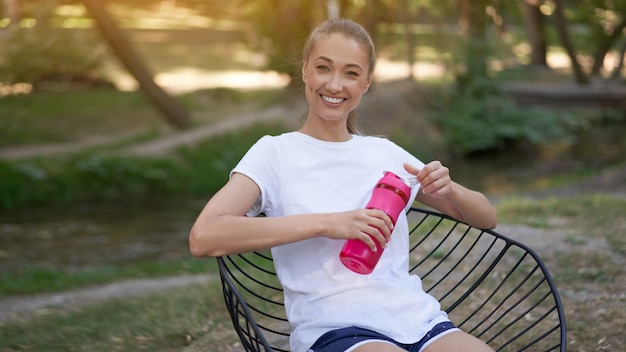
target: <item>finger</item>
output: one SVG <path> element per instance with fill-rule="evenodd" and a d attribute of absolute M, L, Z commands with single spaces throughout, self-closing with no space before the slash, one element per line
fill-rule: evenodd
<path fill-rule="evenodd" d="M 427 165 L 420 173 L 417 177 L 423 177 L 420 181 L 424 193 L 432 193 L 437 191 L 448 183 L 450 179 L 449 174 L 449 169 L 441 164 L 438 160 Z M 426 170 L 427 173 L 421 174 Z"/>
<path fill-rule="evenodd" d="M 373 221 L 368 224 L 379 229 L 380 229 L 384 236 L 388 239 L 393 231 L 394 225 L 392 220 L 390 216 L 383 211 L 378 209 L 368 209 L 369 215 L 373 217 Z"/>
<path fill-rule="evenodd" d="M 404 168 L 409 174 L 416 175 L 420 172 L 420 169 L 413 165 L 408 163 L 404 163 L 403 166 Z"/>
<path fill-rule="evenodd" d="M 433 172 L 429 173 L 424 175 L 423 174 L 421 179 L 418 179 L 420 183 L 422 191 L 422 192 L 426 193 L 430 193 L 436 190 L 436 183 L 437 179 Z"/>
<path fill-rule="evenodd" d="M 435 182 L 433 186 L 433 190 L 431 191 L 431 195 L 441 198 L 446 197 L 452 190 L 452 182 L 450 177 L 446 174 L 445 176 L 439 179 Z"/>
<path fill-rule="evenodd" d="M 445 186 L 446 182 L 444 178 L 434 178 L 437 176 L 433 176 L 433 178 L 432 182 L 428 183 L 424 190 L 425 193 L 432 194 L 434 195 L 440 193 Z"/>
<path fill-rule="evenodd" d="M 423 185 L 426 183 L 429 183 L 430 179 L 429 178 L 433 172 L 437 169 L 437 164 L 436 166 L 435 162 L 432 162 L 427 164 L 420 170 L 416 176 L 419 182 Z"/>
<path fill-rule="evenodd" d="M 357 238 L 366 244 L 372 252 L 377 252 L 378 250 L 376 243 L 379 240 L 375 239 L 374 234 L 370 234 L 366 232 L 361 232 L 360 236 Z M 380 244 L 381 248 L 385 248 L 381 245 Z M 380 238 L 380 233 L 379 236 Z"/>
<path fill-rule="evenodd" d="M 385 248 L 387 241 L 386 239 L 378 228 L 371 226 L 367 230 L 362 233 L 370 240 L 364 241 L 372 251 L 376 252 L 378 248 L 376 247 Z"/>

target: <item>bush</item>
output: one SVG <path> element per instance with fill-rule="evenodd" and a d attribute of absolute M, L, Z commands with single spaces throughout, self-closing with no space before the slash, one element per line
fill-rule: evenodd
<path fill-rule="evenodd" d="M 193 148 L 185 147 L 158 157 L 144 157 L 86 154 L 72 155 L 13 162 L 0 160 L 0 209 L 9 210 L 35 206 L 77 203 L 91 201 L 110 201 L 140 199 L 157 196 L 212 195 L 228 180 L 229 173 L 239 160 L 256 140 L 266 134 L 276 134 L 285 130 L 284 126 L 277 124 L 258 124 L 244 130 L 232 132 L 203 141 Z"/>
<path fill-rule="evenodd" d="M 435 112 L 432 116 L 434 123 L 441 129 L 452 152 L 461 155 L 467 155 L 475 152 L 501 149 L 514 142 L 528 142 L 534 144 L 540 144 L 555 140 L 571 140 L 575 138 L 577 132 L 585 123 L 582 117 L 563 111 L 541 110 L 536 108 L 520 106 L 504 93 L 495 80 L 483 77 L 470 79 L 460 82 L 456 89 L 448 93 L 441 92 L 435 102 Z"/>
<path fill-rule="evenodd" d="M 10 209 L 28 205 L 64 204 L 91 199 L 106 200 L 139 197 L 155 191 L 164 191 L 172 188 L 171 183 L 180 178 L 174 164 L 166 160 L 150 159 L 142 160 L 125 157 L 78 156 L 67 160 L 57 159 L 52 159 L 12 163 L 8 162 L 0 162 L 0 177 L 3 181 L 0 185 L 0 208 Z"/>
<path fill-rule="evenodd" d="M 0 54 L 0 77 L 4 84 L 30 83 L 37 90 L 41 90 L 46 82 L 76 83 L 76 82 L 93 84 L 94 82 L 101 83 L 96 73 L 104 64 L 105 52 L 88 30 L 53 28 L 41 25 L 30 28 L 12 27 L 7 35 L 0 38 L 0 46 L 3 50 Z"/>

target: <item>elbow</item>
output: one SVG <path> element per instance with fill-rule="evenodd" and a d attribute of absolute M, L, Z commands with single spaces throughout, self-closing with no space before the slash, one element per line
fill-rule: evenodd
<path fill-rule="evenodd" d="M 189 234 L 189 249 L 192 256 L 197 257 L 203 257 L 207 256 L 206 252 L 203 250 L 203 246 L 200 244 L 201 242 L 197 233 L 198 232 L 194 230 L 196 229 L 192 229 Z"/>
<path fill-rule="evenodd" d="M 489 224 L 485 227 L 483 228 L 485 229 L 492 230 L 496 228 L 497 226 L 497 221 L 494 219 L 493 221 L 489 222 Z"/>
<path fill-rule="evenodd" d="M 497 218 L 495 216 L 492 223 L 492 225 L 488 228 L 490 229 L 494 229 L 496 228 L 498 224 L 497 222 Z"/>
<path fill-rule="evenodd" d="M 485 226 L 482 228 L 492 230 L 496 228 L 497 226 L 497 214 L 496 209 L 492 207 L 490 212 L 485 216 Z"/>
<path fill-rule="evenodd" d="M 495 218 L 488 218 L 486 217 L 483 219 L 473 221 L 459 220 L 473 227 L 483 230 L 492 230 L 496 228 L 497 226 L 497 222 Z"/>
<path fill-rule="evenodd" d="M 491 208 L 481 213 L 469 218 L 460 217 L 461 221 L 465 222 L 473 227 L 485 230 L 494 230 L 497 226 L 497 214 L 495 208 L 491 207 Z"/>
<path fill-rule="evenodd" d="M 194 226 L 191 230 L 189 234 L 189 249 L 192 256 L 197 257 L 217 257 L 225 254 L 218 251 L 210 245 L 206 238 L 207 236 L 203 235 L 203 231 Z"/>

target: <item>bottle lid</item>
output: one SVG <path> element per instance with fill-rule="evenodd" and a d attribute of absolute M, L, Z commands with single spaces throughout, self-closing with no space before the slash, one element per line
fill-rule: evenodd
<path fill-rule="evenodd" d="M 408 202 L 411 191 L 410 184 L 404 177 L 401 177 L 392 172 L 388 171 L 384 171 L 384 175 L 382 179 L 378 183 L 377 187 L 383 187 L 392 190 L 398 194 L 402 198 L 407 202 Z"/>

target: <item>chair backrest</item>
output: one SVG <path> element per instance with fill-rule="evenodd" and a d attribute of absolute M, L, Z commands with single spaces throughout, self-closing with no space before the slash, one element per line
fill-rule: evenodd
<path fill-rule="evenodd" d="M 410 271 L 422 278 L 424 289 L 438 299 L 454 323 L 465 331 L 485 341 L 497 351 L 566 351 L 566 326 L 562 304 L 556 287 L 545 265 L 536 253 L 525 245 L 504 236 L 494 231 L 477 229 L 439 213 L 412 207 L 408 214 L 411 236 Z M 235 328 L 246 351 L 289 351 L 288 339 L 290 328 L 284 313 L 282 290 L 275 273 L 272 258 L 268 251 L 218 257 L 218 262 L 225 300 Z"/>

